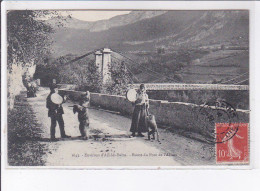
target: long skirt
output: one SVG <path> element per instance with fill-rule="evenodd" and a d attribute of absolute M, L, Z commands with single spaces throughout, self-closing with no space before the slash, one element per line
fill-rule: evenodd
<path fill-rule="evenodd" d="M 146 106 L 144 105 L 136 105 L 133 112 L 132 118 L 132 122 L 131 126 L 130 131 L 134 133 L 137 132 L 139 133 L 144 132 L 148 132 L 147 121 L 146 117 L 147 115 Z"/>

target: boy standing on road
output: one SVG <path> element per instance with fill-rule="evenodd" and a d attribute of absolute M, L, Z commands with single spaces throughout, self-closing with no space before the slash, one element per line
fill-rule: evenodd
<path fill-rule="evenodd" d="M 78 112 L 79 128 L 81 135 L 82 138 L 84 139 L 88 139 L 89 120 L 88 108 L 90 103 L 90 93 L 88 90 L 85 95 L 82 96 L 80 101 L 79 104 L 80 105 L 74 105 L 73 108 L 74 115 L 77 111 Z"/>

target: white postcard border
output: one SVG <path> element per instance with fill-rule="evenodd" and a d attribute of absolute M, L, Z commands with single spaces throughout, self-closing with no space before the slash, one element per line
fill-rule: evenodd
<path fill-rule="evenodd" d="M 30 1 L 24 2 L 3 2 L 2 5 L 2 68 L 2 103 L 1 105 L 3 114 L 7 109 L 7 100 L 6 94 L 7 90 L 6 69 L 6 31 L 4 30 L 6 26 L 6 10 L 17 10 L 32 9 L 36 10 L 43 9 L 62 10 L 66 9 L 68 10 L 75 9 L 79 10 L 86 9 L 93 9 L 112 10 L 110 9 L 125 10 L 133 9 L 142 10 L 199 10 L 236 9 L 245 9 L 250 10 L 250 105 L 251 109 L 250 120 L 250 166 L 184 166 L 186 167 L 178 166 L 101 166 L 67 166 L 59 167 L 61 166 L 33 167 L 11 167 L 7 165 L 7 138 L 6 133 L 7 119 L 5 115 L 1 116 L 2 135 L 5 135 L 2 138 L 2 169 L 55 169 L 224 169 L 252 169 L 257 165 L 255 159 L 255 153 L 252 149 L 257 138 L 255 133 L 256 129 L 255 118 L 255 91 L 256 83 L 255 79 L 256 74 L 255 53 L 255 40 L 251 40 L 256 38 L 255 31 L 256 18 L 255 17 L 255 3 L 253 2 L 210 2 L 182 2 L 184 1 L 175 2 L 163 1 L 165 2 L 155 1 L 149 2 L 145 1 L 141 2 L 131 1 L 105 1 L 89 2 L 91 1 L 83 2 L 82 1 L 76 2 L 72 2 L 68 1 L 64 2 L 34 2 Z"/>

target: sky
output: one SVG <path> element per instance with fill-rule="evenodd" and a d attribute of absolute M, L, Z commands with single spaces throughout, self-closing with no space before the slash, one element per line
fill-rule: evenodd
<path fill-rule="evenodd" d="M 130 13 L 130 11 L 62 11 L 61 14 L 65 16 L 67 16 L 69 14 L 74 18 L 85 21 L 91 21 L 106 20 L 118 15 L 121 15 Z"/>

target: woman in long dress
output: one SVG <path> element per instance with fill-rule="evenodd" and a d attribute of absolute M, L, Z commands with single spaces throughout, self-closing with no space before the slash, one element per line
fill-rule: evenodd
<path fill-rule="evenodd" d="M 135 104 L 135 106 L 132 117 L 132 122 L 130 130 L 132 132 L 132 136 L 135 136 L 137 131 L 139 137 L 143 137 L 145 136 L 141 133 L 148 132 L 147 122 L 146 118 L 147 114 L 147 108 L 149 108 L 149 101 L 148 96 L 146 93 L 145 85 L 141 83 L 140 88 L 137 92 Z"/>

